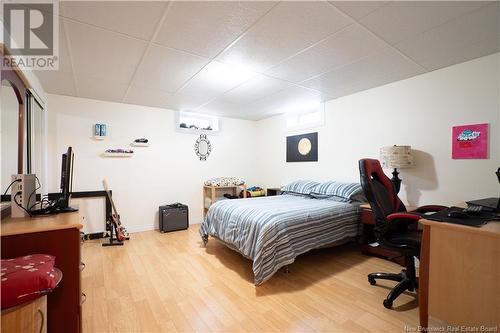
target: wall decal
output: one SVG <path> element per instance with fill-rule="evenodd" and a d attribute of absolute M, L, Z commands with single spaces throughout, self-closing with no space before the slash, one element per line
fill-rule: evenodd
<path fill-rule="evenodd" d="M 318 161 L 318 132 L 304 134 L 291 136 L 286 137 L 286 162 L 297 162 Z"/>
<path fill-rule="evenodd" d="M 454 126 L 452 130 L 452 159 L 488 159 L 488 126 L 487 122 L 482 124 L 475 124 L 458 126 Z"/>
<path fill-rule="evenodd" d="M 199 157 L 200 161 L 206 161 L 207 157 L 210 155 L 211 151 L 211 144 L 205 134 L 200 134 L 195 143 L 195 152 L 198 157 Z"/>

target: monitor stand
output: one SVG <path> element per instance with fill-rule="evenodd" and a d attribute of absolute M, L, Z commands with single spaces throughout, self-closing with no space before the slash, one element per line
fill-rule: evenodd
<path fill-rule="evenodd" d="M 66 208 L 58 208 L 57 211 L 59 213 L 64 213 L 77 212 L 78 210 L 78 208 L 68 207 L 64 207 Z"/>

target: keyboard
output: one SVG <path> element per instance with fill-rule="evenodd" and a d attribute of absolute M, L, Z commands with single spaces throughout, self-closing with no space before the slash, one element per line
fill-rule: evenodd
<path fill-rule="evenodd" d="M 479 215 L 482 213 L 483 207 L 478 205 L 470 205 L 470 204 L 462 211 L 470 215 Z"/>

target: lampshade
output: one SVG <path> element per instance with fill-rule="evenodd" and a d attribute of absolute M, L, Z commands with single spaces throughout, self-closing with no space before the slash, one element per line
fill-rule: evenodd
<path fill-rule="evenodd" d="M 411 152 L 411 146 L 401 146 L 393 145 L 395 146 L 382 147 L 380 150 L 380 158 L 382 163 L 382 167 L 387 168 L 410 168 L 414 166 L 413 159 Z"/>

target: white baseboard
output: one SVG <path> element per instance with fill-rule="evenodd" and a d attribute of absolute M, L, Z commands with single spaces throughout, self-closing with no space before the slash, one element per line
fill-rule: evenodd
<path fill-rule="evenodd" d="M 126 226 L 127 231 L 130 233 L 141 232 L 155 230 L 155 226 L 152 224 L 150 225 L 132 226 L 130 227 Z"/>
<path fill-rule="evenodd" d="M 141 232 L 154 230 L 158 230 L 158 226 L 157 228 L 156 225 L 152 224 L 146 224 L 148 225 L 132 226 L 125 226 L 128 232 L 131 233 Z M 200 224 L 201 223 L 191 223 L 190 226 L 192 226 Z"/>

